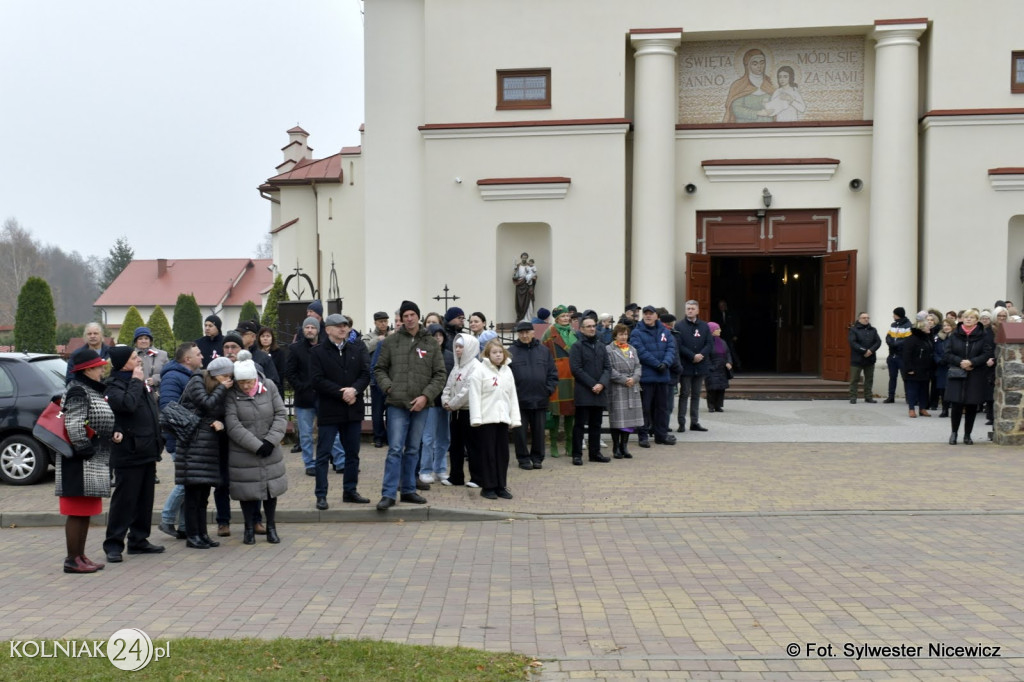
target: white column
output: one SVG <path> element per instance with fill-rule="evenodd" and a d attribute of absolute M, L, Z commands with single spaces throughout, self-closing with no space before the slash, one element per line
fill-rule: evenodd
<path fill-rule="evenodd" d="M 631 32 L 630 39 L 635 50 L 632 219 L 630 299 L 644 305 L 650 304 L 676 310 L 675 293 L 675 167 L 674 148 L 677 98 L 676 69 L 676 47 L 680 44 L 682 29 Z"/>
<path fill-rule="evenodd" d="M 868 310 L 880 335 L 884 335 L 892 321 L 892 309 L 902 305 L 912 321 L 918 305 L 918 123 L 919 105 L 918 37 L 928 28 L 925 19 L 915 19 L 903 22 L 876 23 L 872 37 L 876 40 L 875 81 L 867 275 Z M 884 365 L 880 365 L 882 374 L 875 387 L 880 392 L 885 390 L 886 380 Z"/>

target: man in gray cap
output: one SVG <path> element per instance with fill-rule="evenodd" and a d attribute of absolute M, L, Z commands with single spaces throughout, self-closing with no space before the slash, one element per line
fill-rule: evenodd
<path fill-rule="evenodd" d="M 313 427 L 318 405 L 317 394 L 310 372 L 310 355 L 319 342 L 320 320 L 311 316 L 304 320 L 301 330 L 302 337 L 290 345 L 285 372 L 287 380 L 293 389 L 293 396 L 299 442 L 306 475 L 315 476 L 315 456 L 313 448 Z M 343 469 L 345 461 L 345 451 L 341 446 L 340 441 L 336 436 L 332 454 L 335 471 L 340 473 Z"/>
<path fill-rule="evenodd" d="M 327 510 L 328 475 L 327 468 L 331 445 L 340 437 L 345 453 L 343 502 L 370 503 L 357 492 L 361 428 L 364 415 L 363 395 L 370 381 L 369 354 L 358 334 L 352 333 L 350 320 L 342 314 L 331 314 L 324 320 L 328 338 L 312 349 L 309 355 L 310 380 L 318 396 L 317 413 L 319 431 L 315 468 L 316 482 L 315 493 L 317 510 Z"/>
<path fill-rule="evenodd" d="M 508 348 L 511 355 L 510 368 L 514 376 L 523 428 L 513 430 L 516 454 L 520 468 L 526 470 L 541 469 L 544 458 L 545 428 L 549 399 L 558 384 L 558 375 L 551 352 L 536 339 L 533 324 L 521 321 L 514 327 L 518 339 Z M 530 447 L 527 446 L 527 427 L 531 434 Z"/>

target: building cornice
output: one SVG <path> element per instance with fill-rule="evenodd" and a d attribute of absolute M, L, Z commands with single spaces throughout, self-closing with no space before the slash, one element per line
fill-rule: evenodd
<path fill-rule="evenodd" d="M 482 138 L 501 137 L 516 137 L 566 135 L 625 134 L 630 130 L 631 120 L 623 118 L 605 118 L 601 119 L 581 119 L 452 123 L 428 124 L 418 127 L 424 139 Z"/>
<path fill-rule="evenodd" d="M 825 158 L 764 158 L 760 159 L 715 159 L 702 161 L 702 167 L 709 182 L 827 181 L 833 177 L 840 163 L 839 159 Z"/>
<path fill-rule="evenodd" d="M 487 201 L 498 200 L 545 199 L 563 199 L 566 195 L 572 178 L 559 176 L 543 176 L 541 177 L 492 178 L 485 178 L 477 180 L 477 185 L 482 199 Z"/>
<path fill-rule="evenodd" d="M 993 190 L 1000 191 L 1024 191 L 1024 167 L 1004 167 L 1000 168 L 993 168 L 988 170 L 988 177 Z"/>

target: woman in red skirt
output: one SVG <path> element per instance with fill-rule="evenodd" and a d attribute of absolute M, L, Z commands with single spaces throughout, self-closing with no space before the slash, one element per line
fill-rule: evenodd
<path fill-rule="evenodd" d="M 63 399 L 66 430 L 74 452 L 72 458 L 58 457 L 56 464 L 56 494 L 60 499 L 60 513 L 67 517 L 65 527 L 67 554 L 64 564 L 64 573 L 93 573 L 103 568 L 105 564 L 93 562 L 84 555 L 91 515 L 102 514 L 102 498 L 110 495 L 109 455 L 111 442 L 120 442 L 122 434 L 114 430 L 115 421 L 113 413 L 105 399 L 105 387 L 101 379 L 108 361 L 88 347 L 84 347 L 71 356 L 73 377 L 69 383 Z M 86 429 L 87 425 L 94 433 L 90 435 Z"/>

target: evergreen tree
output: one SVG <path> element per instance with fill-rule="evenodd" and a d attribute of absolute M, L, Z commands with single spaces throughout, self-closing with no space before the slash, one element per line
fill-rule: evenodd
<path fill-rule="evenodd" d="M 84 324 L 77 324 L 65 322 L 58 324 L 56 332 L 56 341 L 57 345 L 67 345 L 72 338 L 84 337 Z"/>
<path fill-rule="evenodd" d="M 278 320 L 278 304 L 289 300 L 283 282 L 281 275 L 277 273 L 272 287 L 268 294 L 267 303 L 266 303 L 261 321 L 262 325 L 274 330 L 276 335 Z"/>
<path fill-rule="evenodd" d="M 157 305 L 154 309 L 146 326 L 153 332 L 153 347 L 167 351 L 173 357 L 174 352 L 176 345 L 175 336 L 161 306 Z"/>
<path fill-rule="evenodd" d="M 20 291 L 15 319 L 14 342 L 16 351 L 47 353 L 55 353 L 56 343 L 56 317 L 52 294 L 49 284 L 43 279 L 36 277 L 29 277 Z"/>
<path fill-rule="evenodd" d="M 203 317 L 193 294 L 179 294 L 174 309 L 174 320 L 173 327 L 174 337 L 180 342 L 195 340 L 203 336 Z"/>
<path fill-rule="evenodd" d="M 128 242 L 127 237 L 123 236 L 117 239 L 104 262 L 103 271 L 99 286 L 101 292 L 105 291 L 128 265 L 134 258 L 134 251 Z"/>
<path fill-rule="evenodd" d="M 143 319 L 135 306 L 131 306 L 126 314 L 118 335 L 117 340 L 117 345 L 134 345 L 134 331 L 139 327 L 145 326 Z"/>
<path fill-rule="evenodd" d="M 259 311 L 257 306 L 252 300 L 247 300 L 243 305 L 240 312 L 238 323 L 239 325 L 242 321 L 253 320 L 259 321 L 260 317 Z"/>

